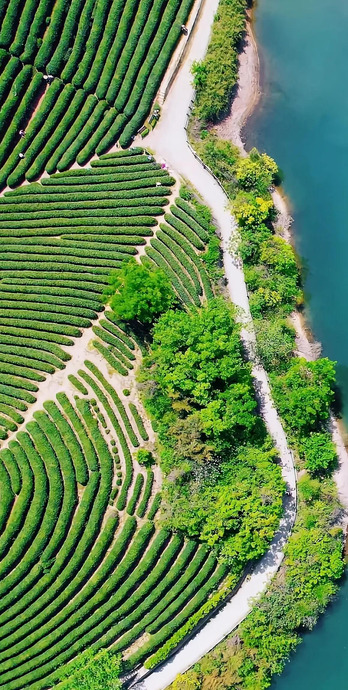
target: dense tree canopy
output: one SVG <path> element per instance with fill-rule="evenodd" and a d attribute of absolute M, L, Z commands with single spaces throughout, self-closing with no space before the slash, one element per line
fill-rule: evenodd
<path fill-rule="evenodd" d="M 137 263 L 134 258 L 123 264 L 121 270 L 112 272 L 109 279 L 109 284 L 104 293 L 104 300 L 109 303 L 116 316 L 121 320 L 128 321 L 137 319 L 144 324 L 152 323 L 154 319 L 171 306 L 176 299 L 170 281 L 164 272 L 159 268 Z"/>
<path fill-rule="evenodd" d="M 249 192 L 240 192 L 237 197 L 234 204 L 234 212 L 241 228 L 257 231 L 260 225 L 260 224 L 267 223 L 274 217 L 274 207 L 272 199 L 266 199 L 261 196 L 256 196 Z"/>
<path fill-rule="evenodd" d="M 260 420 L 255 414 L 256 406 L 250 372 L 250 365 L 243 359 L 238 325 L 235 324 L 233 308 L 222 299 L 215 299 L 202 308 L 179 312 L 169 311 L 162 316 L 154 327 L 153 334 L 151 379 L 155 381 L 156 387 L 151 403 L 155 416 L 167 424 L 168 420 L 175 423 L 175 431 L 179 428 L 177 419 L 193 418 L 193 430 L 197 431 L 197 427 L 216 453 L 230 450 L 259 428 Z M 185 434 L 189 433 L 189 428 L 185 428 Z"/>
<path fill-rule="evenodd" d="M 256 405 L 249 364 L 244 361 L 240 339 L 240 330 L 235 321 L 233 307 L 220 297 L 202 307 L 180 312 L 169 311 L 160 317 L 153 330 L 153 343 L 149 359 L 145 363 L 142 377 L 145 382 L 147 407 L 156 419 L 159 434 L 162 468 L 167 475 L 163 491 L 164 519 L 165 525 L 207 542 L 212 547 L 217 547 L 222 557 L 230 562 L 235 571 L 239 572 L 245 562 L 262 554 L 274 533 L 282 510 L 283 484 L 279 467 L 275 461 L 275 452 L 267 439 L 262 421 L 256 414 Z"/>
<path fill-rule="evenodd" d="M 257 354 L 264 365 L 267 371 L 284 371 L 289 364 L 293 354 L 294 340 L 294 328 L 287 323 L 282 317 L 275 317 L 269 320 L 264 318 L 256 321 L 255 326 L 257 342 Z"/>
<path fill-rule="evenodd" d="M 337 460 L 336 449 L 330 434 L 326 432 L 315 432 L 302 439 L 300 446 L 305 462 L 305 466 L 311 474 L 318 474 L 327 472 L 328 470 L 332 470 Z"/>
<path fill-rule="evenodd" d="M 273 182 L 278 173 L 278 166 L 272 158 L 266 154 L 261 154 L 254 148 L 247 157 L 240 158 L 236 166 L 236 177 L 240 187 L 247 191 L 252 191 L 257 194 L 262 196 L 266 194 L 268 189 Z"/>
<path fill-rule="evenodd" d="M 325 357 L 311 363 L 302 358 L 298 358 L 293 361 L 286 373 L 272 378 L 273 386 L 273 394 L 280 414 L 290 429 L 296 434 L 303 434 L 320 429 L 323 422 L 329 418 L 331 406 L 334 400 L 335 364 Z"/>
<path fill-rule="evenodd" d="M 220 545 L 221 556 L 230 562 L 232 570 L 238 571 L 250 559 L 257 558 L 263 554 L 278 524 L 282 508 L 283 483 L 280 474 L 279 468 L 275 465 L 276 451 L 267 444 L 263 447 L 243 446 L 230 461 L 215 466 L 209 474 L 196 472 L 191 481 L 173 482 L 166 482 L 163 498 L 168 517 L 165 521 L 173 528 L 185 531 L 189 536 L 198 537 L 212 546 Z"/>
<path fill-rule="evenodd" d="M 291 247 L 282 238 L 274 236 L 262 243 L 259 247 L 259 263 L 245 268 L 246 281 L 251 292 L 250 299 L 250 304 L 253 315 L 258 316 L 272 309 L 276 308 L 286 313 L 290 313 L 301 298 L 301 292 L 298 285 L 298 270 L 296 260 Z"/>
<path fill-rule="evenodd" d="M 238 54 L 236 49 L 245 29 L 245 16 L 246 0 L 221 0 L 214 21 L 212 34 L 207 53 L 203 61 L 193 64 L 194 83 L 196 88 L 196 102 L 195 109 L 198 116 L 205 120 L 215 119 L 229 106 L 231 91 L 237 79 L 238 67 Z"/>

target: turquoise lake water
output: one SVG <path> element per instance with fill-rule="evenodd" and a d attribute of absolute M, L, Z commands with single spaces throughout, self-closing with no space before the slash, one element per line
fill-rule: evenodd
<path fill-rule="evenodd" d="M 274 156 L 285 175 L 285 190 L 291 200 L 296 246 L 304 265 L 306 294 L 311 325 L 318 340 L 322 341 L 324 353 L 338 362 L 337 370 L 344 397 L 344 417 L 348 421 L 348 90 L 348 2 L 344 0 L 259 0 L 255 15 L 255 28 L 261 51 L 264 94 L 259 108 L 250 121 L 246 132 L 248 146 L 254 145 Z"/>
<path fill-rule="evenodd" d="M 284 189 L 291 201 L 295 244 L 304 268 L 304 281 L 309 322 L 316 337 L 323 344 L 323 354 L 337 361 L 337 374 L 342 394 L 344 417 L 348 425 L 348 87 L 348 2 L 344 0 L 259 0 L 255 13 L 255 28 L 261 54 L 263 95 L 260 105 L 248 124 L 245 134 L 248 149 L 254 145 L 274 157 L 285 174 Z M 348 690 L 348 582 L 345 582 L 337 598 L 314 631 L 306 636 L 282 676 L 272 684 L 274 690 Z"/>

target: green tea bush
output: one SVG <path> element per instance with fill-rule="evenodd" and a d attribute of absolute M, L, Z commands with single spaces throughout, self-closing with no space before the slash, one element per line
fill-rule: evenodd
<path fill-rule="evenodd" d="M 127 505 L 126 512 L 130 515 L 134 515 L 135 509 L 139 499 L 141 491 L 143 487 L 144 482 L 144 478 L 142 474 L 138 474 L 135 483 L 132 496 Z"/>
<path fill-rule="evenodd" d="M 147 475 L 146 482 L 143 494 L 136 513 L 139 518 L 143 518 L 145 514 L 152 491 L 154 476 L 153 471 L 149 468 L 147 471 Z"/>
<path fill-rule="evenodd" d="M 149 437 L 144 426 L 143 421 L 139 413 L 137 408 L 133 403 L 129 403 L 129 408 L 135 421 L 136 425 L 141 437 L 144 441 L 147 441 Z"/>

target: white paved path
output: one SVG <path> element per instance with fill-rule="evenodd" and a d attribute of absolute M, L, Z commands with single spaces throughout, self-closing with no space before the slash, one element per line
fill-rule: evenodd
<path fill-rule="evenodd" d="M 160 120 L 154 131 L 146 138 L 146 146 L 153 150 L 158 158 L 166 161 L 170 169 L 189 180 L 212 210 L 222 237 L 224 264 L 230 297 L 234 304 L 241 309 L 241 318 L 244 324 L 242 336 L 250 358 L 253 362 L 254 337 L 243 271 L 238 262 L 234 260 L 229 251 L 230 238 L 235 232 L 235 223 L 228 209 L 228 199 L 218 183 L 195 157 L 187 143 L 185 125 L 193 95 L 192 80 L 190 69 L 193 61 L 203 58 L 207 48 L 212 22 L 219 0 L 206 0 L 185 61 L 164 104 Z M 166 663 L 141 680 L 144 669 L 138 674 L 138 681 L 132 687 L 144 690 L 164 690 L 175 678 L 178 673 L 183 673 L 234 629 L 246 616 L 250 610 L 252 599 L 261 594 L 277 570 L 283 558 L 283 550 L 291 532 L 296 512 L 296 479 L 292 455 L 276 411 L 271 401 L 269 385 L 265 371 L 255 363 L 253 367 L 254 384 L 260 401 L 262 415 L 279 451 L 283 476 L 287 483 L 289 495 L 285 496 L 285 510 L 279 529 L 268 551 L 231 600 L 187 643 Z"/>

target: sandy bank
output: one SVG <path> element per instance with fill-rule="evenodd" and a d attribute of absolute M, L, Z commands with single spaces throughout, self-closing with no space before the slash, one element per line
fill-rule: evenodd
<path fill-rule="evenodd" d="M 256 106 L 261 96 L 260 83 L 260 65 L 258 51 L 256 41 L 252 30 L 251 11 L 247 15 L 246 33 L 244 44 L 244 49 L 239 58 L 239 76 L 236 93 L 233 99 L 230 114 L 214 128 L 219 137 L 231 140 L 241 151 L 244 156 L 246 154 L 243 142 L 241 136 L 243 128 L 248 118 L 252 113 Z"/>

